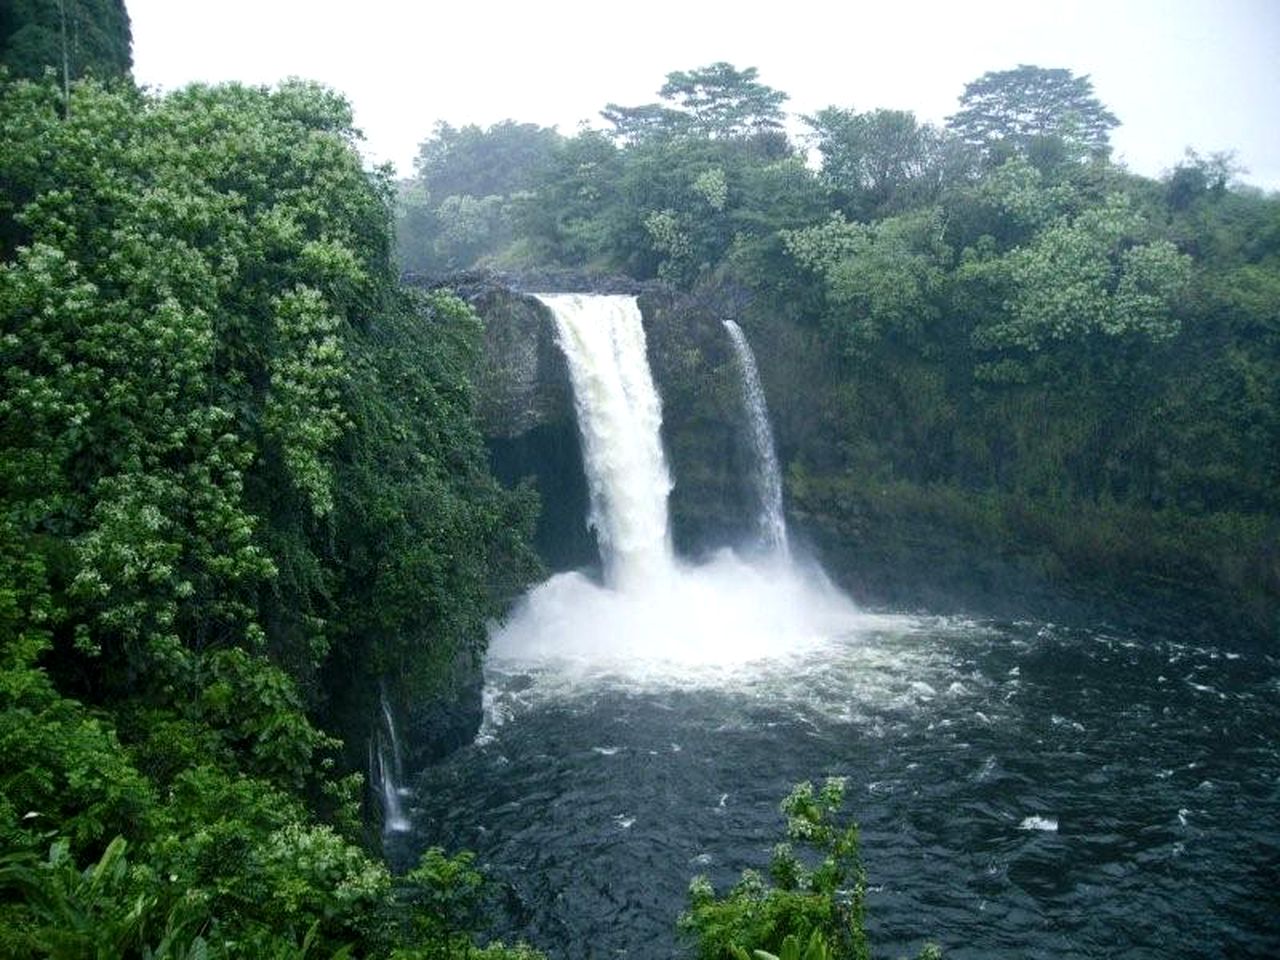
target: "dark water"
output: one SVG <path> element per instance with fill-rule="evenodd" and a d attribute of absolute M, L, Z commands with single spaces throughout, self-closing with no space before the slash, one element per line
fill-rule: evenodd
<path fill-rule="evenodd" d="M 489 722 L 479 741 L 420 779 L 411 849 L 434 843 L 473 849 L 504 891 L 505 936 L 524 938 L 556 958 L 666 958 L 682 954 L 673 928 L 692 875 L 705 872 L 722 889 L 746 866 L 763 867 L 783 828 L 777 802 L 798 780 L 847 776 L 847 808 L 861 825 L 872 947 L 877 957 L 912 956 L 926 939 L 937 941 L 951 958 L 1280 957 L 1280 664 L 1275 657 L 1042 625 L 904 619 L 875 623 L 802 658 L 726 673 L 648 670 L 637 676 L 570 676 L 552 668 L 511 665 L 491 669 Z"/>

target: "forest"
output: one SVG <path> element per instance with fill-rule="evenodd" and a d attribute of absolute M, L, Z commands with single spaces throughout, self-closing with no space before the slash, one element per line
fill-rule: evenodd
<path fill-rule="evenodd" d="M 789 509 L 837 567 L 878 551 L 885 577 L 931 563 L 910 548 L 922 533 L 998 553 L 1034 580 L 1087 596 L 1178 602 L 1262 645 L 1280 632 L 1280 197 L 1238 184 L 1230 155 L 1185 156 L 1160 180 L 1135 175 L 1111 160 L 1107 136 L 1119 121 L 1070 70 L 1023 66 L 975 78 L 942 128 L 893 110 L 829 106 L 788 131 L 782 93 L 728 62 L 669 73 L 651 104 L 602 104 L 603 127 L 570 134 L 517 121 L 427 130 L 412 178 L 363 165 L 349 103 L 319 84 L 193 86 L 157 95 L 130 80 L 129 23 L 122 0 L 73 3 L 77 42 L 69 54 L 63 5 L 30 0 L 0 13 L 0 912 L 0 954 L 16 957 L 239 957 L 536 958 L 534 947 L 491 941 L 484 922 L 492 895 L 470 854 L 430 848 L 413 869 L 394 875 L 384 859 L 368 771 L 368 726 L 380 699 L 450 704 L 478 675 L 489 623 L 545 571 L 531 544 L 538 495 L 494 480 L 474 408 L 481 319 L 446 287 L 459 271 L 619 276 L 743 304 L 776 415 Z M 696 957 L 867 957 L 857 831 L 841 817 L 842 788 L 799 786 L 782 804 L 790 847 L 723 896 L 696 881 L 681 926 Z"/>

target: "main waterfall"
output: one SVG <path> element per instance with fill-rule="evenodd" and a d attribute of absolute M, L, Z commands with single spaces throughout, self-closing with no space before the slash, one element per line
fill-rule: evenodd
<path fill-rule="evenodd" d="M 553 313 L 572 382 L 590 499 L 588 523 L 596 533 L 604 569 L 603 585 L 582 572 L 558 573 L 532 590 L 517 605 L 508 620 L 490 631 L 489 667 L 504 663 L 574 664 L 580 669 L 688 682 L 699 676 L 689 668 L 719 668 L 788 656 L 852 630 L 860 618 L 854 605 L 830 584 L 817 566 L 801 567 L 781 548 L 751 563 L 726 549 L 695 565 L 673 557 L 666 503 L 672 484 L 660 441 L 661 404 L 649 370 L 642 319 L 633 297 L 551 294 L 538 297 Z M 777 522 L 781 523 L 780 483 L 773 501 Z M 776 462 L 763 468 L 777 478 Z"/>
<path fill-rule="evenodd" d="M 557 327 L 559 344 L 567 359 L 581 438 L 590 500 L 589 525 L 596 533 L 608 586 L 631 591 L 666 576 L 673 565 L 666 503 L 672 486 L 660 439 L 661 404 L 650 373 L 641 316 L 634 297 L 560 294 L 538 296 L 552 311 Z"/>

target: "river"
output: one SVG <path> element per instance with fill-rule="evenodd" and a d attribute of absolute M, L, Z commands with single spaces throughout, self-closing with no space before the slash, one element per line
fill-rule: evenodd
<path fill-rule="evenodd" d="M 412 847 L 435 843 L 471 848 L 503 890 L 504 931 L 562 958 L 678 956 L 674 923 L 692 875 L 705 872 L 723 890 L 744 867 L 764 867 L 783 826 L 777 804 L 795 781 L 847 776 L 847 810 L 860 823 L 874 956 L 910 956 L 929 938 L 954 958 L 1215 957 L 1280 955 L 1280 668 L 1275 657 L 1047 624 L 882 617 L 804 654 L 736 666 L 636 672 L 584 672 L 578 664 L 499 661 L 489 663 L 488 719 L 478 741 L 420 779 Z"/>

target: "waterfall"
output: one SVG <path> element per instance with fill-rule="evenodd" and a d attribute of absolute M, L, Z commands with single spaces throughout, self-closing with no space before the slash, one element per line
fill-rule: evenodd
<path fill-rule="evenodd" d="M 569 678 L 593 673 L 688 683 L 699 670 L 708 676 L 763 660 L 788 658 L 851 630 L 860 614 L 814 565 L 795 563 L 787 552 L 777 468 L 762 397 L 748 350 L 743 360 L 753 422 L 772 495 L 764 496 L 772 551 L 767 557 L 743 558 L 726 548 L 692 563 L 673 556 L 668 526 L 667 498 L 672 486 L 660 439 L 661 407 L 648 366 L 645 338 L 637 305 L 633 297 L 558 294 L 539 297 L 552 311 L 570 373 L 589 492 L 589 526 L 596 531 L 605 571 L 604 585 L 577 570 L 554 574 L 523 597 L 505 620 L 492 626 L 486 670 L 502 670 L 504 664 L 555 664 L 558 675 Z M 485 719 L 490 729 L 504 721 L 496 708 Z"/>
<path fill-rule="evenodd" d="M 789 551 L 783 506 L 781 477 L 763 389 L 760 382 L 754 356 L 742 330 L 733 320 L 725 320 L 724 325 L 732 341 L 742 378 L 744 402 L 755 458 L 755 482 L 760 503 L 759 526 L 761 539 L 765 546 L 780 556 L 787 557 Z"/>
<path fill-rule="evenodd" d="M 381 795 L 383 810 L 384 829 L 388 832 L 404 832 L 410 828 L 410 823 L 403 810 L 401 799 L 411 791 L 401 786 L 404 778 L 402 753 L 394 722 L 393 716 L 384 688 L 380 695 L 382 724 L 370 744 L 370 774 L 372 783 Z"/>
<path fill-rule="evenodd" d="M 661 405 L 649 368 L 641 316 L 634 297 L 569 294 L 550 294 L 537 297 L 553 311 L 560 346 L 567 360 L 581 437 L 589 494 L 589 526 L 596 532 L 607 586 L 626 592 L 660 581 L 671 571 L 673 560 L 666 502 L 672 486 L 660 439 Z"/>

